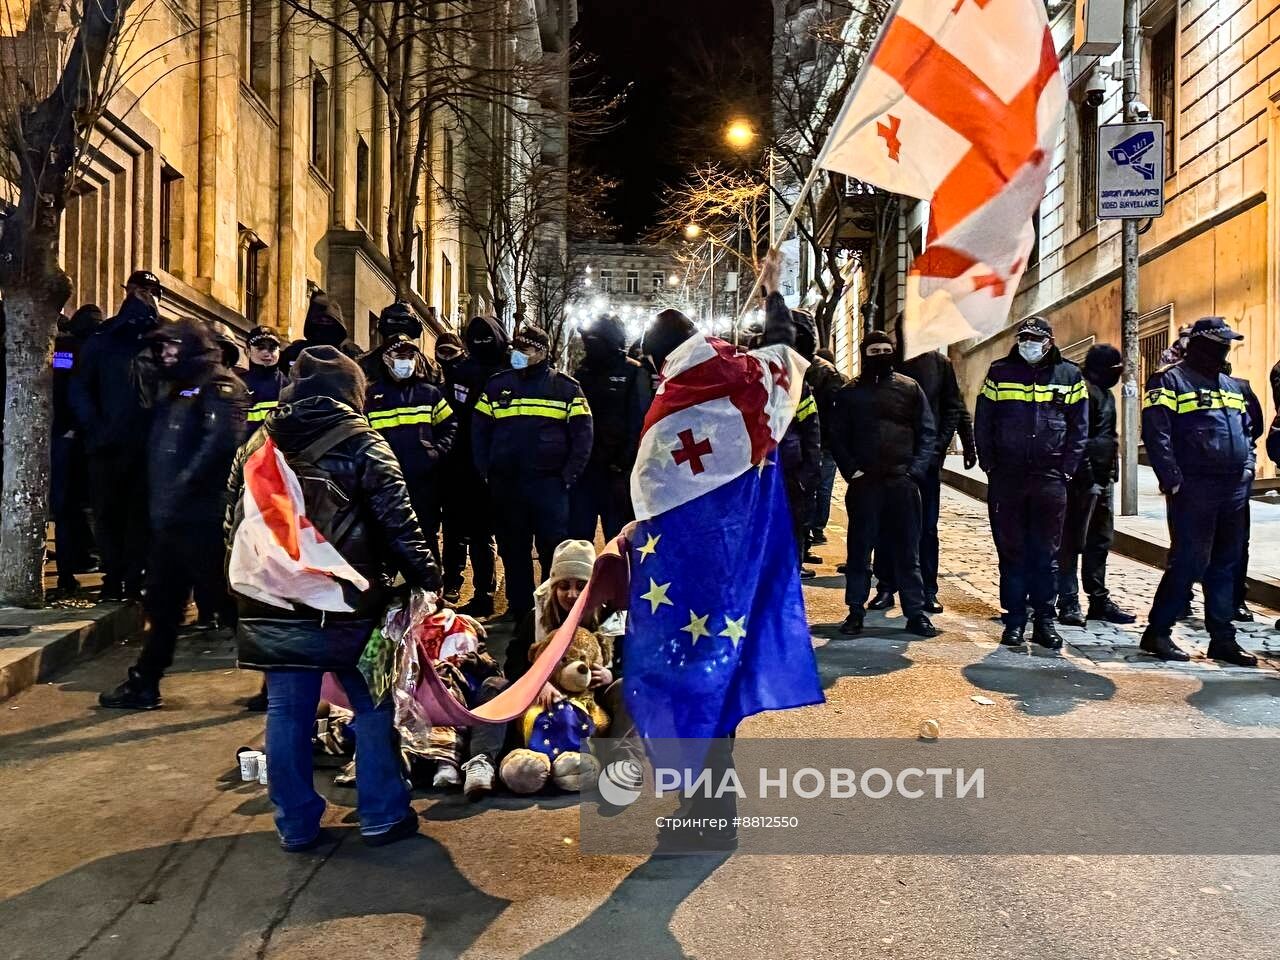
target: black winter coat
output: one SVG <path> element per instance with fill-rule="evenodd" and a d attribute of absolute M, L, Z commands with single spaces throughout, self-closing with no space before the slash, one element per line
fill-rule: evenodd
<path fill-rule="evenodd" d="M 616 472 L 629 473 L 635 461 L 644 420 L 652 398 L 650 378 L 642 366 L 619 349 L 614 356 L 601 359 L 588 358 L 574 372 L 591 410 L 593 435 L 589 464 Z"/>
<path fill-rule="evenodd" d="M 55 339 L 52 375 L 52 436 L 61 437 L 79 430 L 71 401 L 71 382 L 75 374 L 79 357 L 89 338 L 68 333 L 59 333 Z"/>
<path fill-rule="evenodd" d="M 386 438 L 397 458 L 407 481 L 411 486 L 429 481 L 452 446 L 457 429 L 457 418 L 439 387 L 418 375 L 403 381 L 394 381 L 383 366 L 383 376 L 369 383 L 366 395 L 365 412 L 372 426 Z"/>
<path fill-rule="evenodd" d="M 882 377 L 860 376 L 838 391 L 832 411 L 832 452 L 842 476 L 849 482 L 859 472 L 872 478 L 911 476 L 919 483 L 924 479 L 935 457 L 936 435 L 931 408 L 921 387 L 913 379 L 898 373 L 891 373 Z"/>
<path fill-rule="evenodd" d="M 1077 486 L 1088 487 L 1095 484 L 1104 486 L 1118 479 L 1118 448 L 1117 409 L 1112 392 L 1088 381 L 1088 434 L 1085 455 L 1074 481 Z"/>
<path fill-rule="evenodd" d="M 506 333 L 498 321 L 488 318 L 476 317 L 469 321 L 464 333 L 464 340 L 468 354 L 444 368 L 445 394 L 459 422 L 449 462 L 450 470 L 462 476 L 473 476 L 475 469 L 471 436 L 475 407 L 485 386 L 492 377 L 509 368 Z M 482 348 L 476 340 L 482 333 L 493 340 Z"/>
<path fill-rule="evenodd" d="M 522 477 L 558 475 L 567 487 L 576 483 L 586 466 L 594 439 L 591 411 L 576 380 L 551 369 L 545 362 L 522 371 L 508 370 L 494 376 L 485 387 L 474 413 L 472 439 L 475 468 L 485 480 L 514 480 Z"/>
<path fill-rule="evenodd" d="M 324 613 L 301 606 L 289 611 L 237 596 L 240 615 L 237 633 L 240 666 L 258 669 L 297 668 L 327 670 L 353 668 L 386 606 L 393 577 L 398 571 L 410 586 L 433 590 L 440 588 L 440 576 L 411 505 L 403 476 L 392 449 L 361 415 L 329 397 L 313 397 L 272 410 L 263 427 L 238 451 L 228 482 L 226 527 L 228 551 L 243 517 L 242 499 L 244 462 L 271 436 L 297 475 L 303 491 L 307 515 L 316 528 L 371 585 L 366 592 L 344 584 L 345 599 L 354 613 Z M 304 462 L 299 455 L 328 432 L 343 426 L 354 432 L 311 462 Z"/>
<path fill-rule="evenodd" d="M 266 367 L 252 363 L 246 368 L 238 368 L 234 371 L 247 389 L 249 406 L 248 421 L 252 424 L 259 424 L 265 419 L 270 410 L 275 408 L 278 402 L 280 391 L 289 380 L 278 367 Z"/>
<path fill-rule="evenodd" d="M 245 438 L 247 405 L 245 390 L 239 379 L 219 365 L 211 365 L 194 383 L 162 382 L 155 401 L 148 450 L 148 484 L 151 526 L 156 532 L 192 524 L 218 523 L 224 513 L 226 484 L 235 453 Z"/>
<path fill-rule="evenodd" d="M 779 445 L 779 457 L 788 489 L 795 493 L 806 495 L 816 492 L 821 480 L 822 442 L 821 417 L 816 400 L 806 382 L 795 415 Z"/>
<path fill-rule="evenodd" d="M 1187 476 L 1236 482 L 1255 467 L 1254 439 L 1250 435 L 1248 405 L 1238 381 L 1224 373 L 1206 374 L 1193 368 L 1185 360 L 1156 371 L 1149 380 L 1143 400 L 1142 437 L 1148 457 L 1162 491 L 1167 493 L 1181 485 Z"/>
<path fill-rule="evenodd" d="M 953 439 L 958 433 L 962 448 L 967 453 L 976 455 L 972 422 L 951 361 L 938 351 L 930 351 L 902 363 L 900 372 L 918 383 L 928 399 L 935 426 L 936 440 L 935 466 L 942 464 L 950 448 Z"/>
<path fill-rule="evenodd" d="M 136 358 L 147 348 L 142 338 L 155 326 L 155 314 L 139 300 L 130 297 L 123 305 L 119 314 L 106 322 L 89 338 L 80 352 L 69 390 L 69 401 L 83 435 L 88 453 L 136 452 L 140 455 L 147 442 L 150 416 Z"/>
<path fill-rule="evenodd" d="M 847 381 L 834 365 L 822 358 L 818 357 L 811 362 L 805 376 L 805 381 L 812 393 L 816 402 L 819 420 L 822 448 L 829 451 L 831 447 L 830 426 L 831 419 L 830 415 L 837 394 Z"/>

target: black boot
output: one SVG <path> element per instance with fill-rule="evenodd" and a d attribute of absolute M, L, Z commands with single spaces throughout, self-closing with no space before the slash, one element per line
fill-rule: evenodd
<path fill-rule="evenodd" d="M 1087 616 L 1088 620 L 1100 620 L 1115 624 L 1131 624 L 1136 622 L 1136 617 L 1122 610 L 1109 598 L 1102 599 L 1091 599 Z"/>
<path fill-rule="evenodd" d="M 930 620 L 924 613 L 919 613 L 907 619 L 905 627 L 906 631 L 915 635 L 926 638 L 935 637 L 940 633 Z"/>
<path fill-rule="evenodd" d="M 459 608 L 457 612 L 478 619 L 490 616 L 494 613 L 493 597 L 487 594 L 475 593 L 466 604 Z"/>
<path fill-rule="evenodd" d="M 923 609 L 926 613 L 937 614 L 944 612 L 944 607 L 939 601 L 936 594 L 928 594 L 926 598 Z"/>
<path fill-rule="evenodd" d="M 1245 667 L 1256 667 L 1258 662 L 1257 657 L 1243 650 L 1234 639 L 1211 639 L 1208 649 L 1208 656 L 1212 659 L 1225 663 Z"/>
<path fill-rule="evenodd" d="M 1084 615 L 1078 603 L 1074 601 L 1069 601 L 1060 605 L 1058 609 L 1058 622 L 1064 625 L 1076 627 L 1083 627 L 1087 624 Z"/>
<path fill-rule="evenodd" d="M 260 688 L 259 692 L 250 697 L 246 702 L 246 709 L 250 712 L 265 713 L 268 707 L 268 694 L 265 679 Z"/>
<path fill-rule="evenodd" d="M 800 578 L 802 581 L 815 579 L 817 576 L 817 572 L 811 568 L 802 566 L 800 569 Z"/>
<path fill-rule="evenodd" d="M 1232 618 L 1233 622 L 1253 622 L 1255 619 L 1253 612 L 1248 607 L 1246 603 L 1242 601 L 1236 609 Z"/>
<path fill-rule="evenodd" d="M 112 691 L 100 694 L 99 701 L 101 707 L 119 709 L 142 710 L 152 710 L 160 708 L 163 704 L 158 685 L 158 681 L 146 678 L 134 667 L 130 667 L 125 681 Z"/>
<path fill-rule="evenodd" d="M 1000 641 L 1001 645 L 1012 647 L 1020 647 L 1024 645 L 1025 623 L 1021 624 L 1007 624 L 1004 628 Z"/>
<path fill-rule="evenodd" d="M 839 563 L 836 568 L 837 573 L 842 574 L 847 574 L 847 563 Z"/>
<path fill-rule="evenodd" d="M 801 562 L 808 564 L 819 564 L 823 563 L 823 558 L 815 554 L 811 550 L 807 550 Z"/>
<path fill-rule="evenodd" d="M 840 633 L 846 635 L 856 635 L 862 632 L 864 624 L 864 611 L 859 608 L 850 608 L 848 616 L 838 629 Z"/>
<path fill-rule="evenodd" d="M 1051 651 L 1060 651 L 1063 646 L 1063 640 L 1057 632 L 1052 617 L 1042 615 L 1034 620 L 1032 641 L 1036 644 Z"/>
<path fill-rule="evenodd" d="M 456 607 L 460 602 L 460 588 L 452 587 L 444 590 L 441 596 L 442 603 L 446 606 L 451 607 Z"/>
<path fill-rule="evenodd" d="M 1191 659 L 1189 654 L 1182 650 L 1172 641 L 1171 637 L 1167 631 L 1159 631 L 1149 626 L 1143 633 L 1140 643 L 1140 650 L 1161 660 L 1169 662 L 1186 662 Z"/>
<path fill-rule="evenodd" d="M 891 609 L 894 605 L 894 595 L 892 591 L 878 590 L 868 605 L 868 609 L 880 611 Z"/>

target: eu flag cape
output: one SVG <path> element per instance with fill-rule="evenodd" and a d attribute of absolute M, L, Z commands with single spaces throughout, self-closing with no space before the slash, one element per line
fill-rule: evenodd
<path fill-rule="evenodd" d="M 638 521 L 630 536 L 630 599 L 624 663 L 626 703 L 639 733 L 648 740 L 729 737 L 743 718 L 758 712 L 815 704 L 823 699 L 801 592 L 796 550 L 777 449 L 798 404 L 806 362 L 790 348 L 779 344 L 745 354 L 714 338 L 693 337 L 668 358 L 662 383 L 647 419 L 631 484 Z"/>

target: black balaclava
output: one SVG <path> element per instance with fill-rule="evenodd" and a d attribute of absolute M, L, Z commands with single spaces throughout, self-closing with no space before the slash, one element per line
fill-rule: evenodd
<path fill-rule="evenodd" d="M 1097 344 L 1090 348 L 1084 360 L 1083 371 L 1086 378 L 1089 382 L 1105 390 L 1110 390 L 1118 383 L 1123 371 L 1123 357 L 1117 348 L 1109 344 Z"/>
<path fill-rule="evenodd" d="M 873 379 L 878 380 L 892 373 L 895 365 L 896 357 L 896 345 L 893 337 L 882 331 L 873 331 L 866 335 L 860 347 L 863 373 Z M 887 344 L 895 350 L 890 353 L 872 356 L 868 356 L 866 348 L 878 344 Z"/>
<path fill-rule="evenodd" d="M 398 301 L 383 309 L 380 314 L 377 326 L 378 333 L 384 338 L 389 338 L 396 335 L 403 335 L 412 340 L 420 338 L 423 333 L 423 327 L 421 322 L 406 302 Z"/>
<path fill-rule="evenodd" d="M 678 310 L 668 309 L 660 312 L 645 332 L 642 343 L 642 349 L 645 355 L 649 356 L 655 368 L 660 372 L 668 356 L 685 341 L 696 334 L 696 328 L 692 321 Z"/>
<path fill-rule="evenodd" d="M 814 359 L 817 347 L 816 336 L 816 326 L 813 316 L 805 310 L 791 310 L 792 318 L 795 325 L 795 340 L 794 349 L 803 357 L 811 363 Z"/>
<path fill-rule="evenodd" d="M 626 344 L 626 331 L 620 319 L 615 315 L 603 314 L 581 331 L 583 346 L 587 360 L 596 363 L 602 363 L 625 354 Z"/>
<path fill-rule="evenodd" d="M 468 323 L 464 338 L 468 353 L 476 362 L 486 367 L 498 367 L 506 365 L 508 356 L 506 335 L 497 320 L 476 316 Z"/>
<path fill-rule="evenodd" d="M 337 305 L 326 301 L 322 304 L 318 301 L 313 301 L 313 308 L 309 313 L 304 326 L 304 339 L 310 345 L 324 345 L 336 347 L 344 343 L 349 337 L 344 324 L 341 308 Z"/>
<path fill-rule="evenodd" d="M 462 340 L 457 334 L 447 330 L 437 338 L 434 350 L 435 361 L 441 368 L 447 371 L 453 368 L 466 357 L 466 350 Z"/>
<path fill-rule="evenodd" d="M 179 343 L 179 359 L 174 365 L 167 366 L 157 360 L 156 373 L 160 378 L 182 384 L 198 384 L 208 379 L 221 362 L 221 350 L 208 327 L 203 323 L 193 320 L 178 320 L 165 325 L 152 335 L 158 350 L 163 343 L 174 342 Z"/>
<path fill-rule="evenodd" d="M 1214 376 L 1222 372 L 1230 350 L 1230 343 L 1221 341 L 1215 338 L 1201 335 L 1191 336 L 1186 349 L 1185 360 L 1191 368 L 1205 375 Z"/>
<path fill-rule="evenodd" d="M 93 333 L 103 320 L 102 310 L 96 304 L 85 304 L 80 307 L 68 318 L 59 322 L 59 328 L 61 332 L 79 338 L 86 338 Z"/>
<path fill-rule="evenodd" d="M 118 314 L 117 318 L 125 323 L 133 332 L 139 336 L 149 333 L 157 327 L 159 323 L 158 313 L 155 307 L 146 303 L 138 297 L 130 295 L 124 301 Z"/>

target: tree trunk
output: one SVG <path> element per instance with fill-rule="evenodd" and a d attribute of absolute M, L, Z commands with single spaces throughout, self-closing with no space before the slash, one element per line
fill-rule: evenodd
<path fill-rule="evenodd" d="M 62 303 L 55 303 L 27 288 L 10 288 L 5 291 L 5 349 L 7 387 L 5 397 L 3 432 L 6 442 L 3 470 L 3 505 L 0 509 L 0 601 L 23 606 L 42 605 L 50 461 L 52 347 L 55 319 Z"/>

